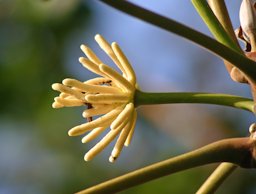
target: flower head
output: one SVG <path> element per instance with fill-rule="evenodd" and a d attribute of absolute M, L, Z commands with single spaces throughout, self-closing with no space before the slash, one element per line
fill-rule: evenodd
<path fill-rule="evenodd" d="M 101 48 L 112 60 L 123 74 L 118 73 L 117 71 L 103 63 L 94 53 L 90 48 L 84 45 L 81 45 L 81 49 L 88 58 L 80 57 L 79 59 L 80 63 L 86 68 L 92 72 L 100 76 L 84 82 L 68 78 L 63 80 L 62 84 L 58 83 L 53 83 L 52 88 L 60 92 L 59 96 L 54 98 L 53 108 L 69 107 L 74 106 L 87 106 L 82 115 L 87 118 L 88 122 L 77 126 L 69 130 L 68 134 L 71 136 L 81 135 L 87 132 L 90 132 L 81 139 L 83 143 L 89 142 L 98 136 L 103 131 L 110 127 L 109 132 L 91 149 L 85 154 L 84 158 L 87 162 L 100 152 L 112 141 L 119 135 L 113 150 L 109 159 L 111 163 L 117 159 L 124 145 L 129 146 L 133 134 L 137 116 L 133 101 L 136 88 L 136 76 L 131 65 L 126 57 L 123 53 L 118 44 L 114 42 L 110 45 L 101 35 L 96 35 L 95 39 Z M 102 115 L 93 121 L 92 117 L 98 115 Z"/>

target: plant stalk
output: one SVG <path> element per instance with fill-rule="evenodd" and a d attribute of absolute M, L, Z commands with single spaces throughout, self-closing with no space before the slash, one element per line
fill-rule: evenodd
<path fill-rule="evenodd" d="M 225 180 L 237 167 L 237 165 L 231 163 L 227 163 L 223 162 L 225 163 L 221 163 L 214 172 L 213 172 L 199 189 L 196 194 L 213 194 Z"/>
<path fill-rule="evenodd" d="M 229 36 L 239 47 L 241 51 L 243 51 L 242 50 L 239 45 L 236 35 L 235 35 L 231 20 L 230 19 L 226 5 L 224 0 L 208 0 L 208 2 L 213 12 L 222 26 L 225 30 Z"/>
<path fill-rule="evenodd" d="M 233 50 L 213 39 L 203 34 L 184 25 L 148 10 L 135 5 L 127 1 L 105 0 L 100 0 L 103 2 L 119 10 L 138 18 L 168 31 L 174 33 L 187 39 L 207 49 L 217 55 L 228 61 L 235 66 L 245 73 L 252 81 L 256 83 L 256 63 L 253 61 L 247 58 L 243 55 L 237 50 Z"/>
<path fill-rule="evenodd" d="M 254 111 L 254 104 L 252 100 L 250 99 L 237 96 L 229 95 L 225 94 L 203 93 L 187 92 L 183 92 L 161 93 L 151 93 L 139 91 L 137 90 L 135 94 L 134 100 L 135 106 L 146 105 L 163 104 L 184 103 L 192 103 L 211 104 L 228 106 L 245 110 L 252 112 Z"/>
<path fill-rule="evenodd" d="M 215 142 L 203 147 L 198 149 L 176 157 L 142 168 L 121 176 L 99 184 L 79 192 L 76 194 L 102 194 L 115 193 L 146 182 L 174 173 L 191 168 L 217 162 L 230 162 L 246 168 L 255 168 L 255 157 L 252 153 L 255 149 L 254 150 L 256 140 L 246 137 L 248 138 L 235 138 L 222 140 Z"/>
<path fill-rule="evenodd" d="M 225 25 L 226 23 L 227 22 L 222 20 L 222 21 L 224 25 L 222 25 L 209 6 L 206 0 L 191 0 L 191 1 L 201 17 L 204 21 L 208 27 L 209 29 L 217 40 L 228 47 L 238 52 L 243 55 L 243 51 L 241 49 L 231 37 L 224 28 L 223 26 L 225 26 L 231 28 L 227 25 Z M 224 10 L 222 7 L 221 8 L 219 3 L 218 6 L 219 4 L 218 8 L 219 8 L 217 13 L 220 13 L 221 10 L 223 15 Z M 218 4 L 217 3 L 216 1 L 215 3 L 211 3 L 214 5 Z M 223 18 L 221 19 L 226 19 L 227 17 Z M 234 33 L 235 32 L 231 33 L 234 34 Z"/>

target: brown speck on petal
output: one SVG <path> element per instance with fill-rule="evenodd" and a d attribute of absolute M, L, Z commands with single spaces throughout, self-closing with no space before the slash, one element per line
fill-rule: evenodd
<path fill-rule="evenodd" d="M 87 107 L 87 109 L 91 109 L 92 108 L 92 104 L 88 103 L 86 103 Z M 92 117 L 87 117 L 87 122 L 90 122 L 94 119 Z"/>

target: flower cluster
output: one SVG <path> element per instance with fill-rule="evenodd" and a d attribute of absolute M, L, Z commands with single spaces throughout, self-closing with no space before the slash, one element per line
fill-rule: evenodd
<path fill-rule="evenodd" d="M 87 118 L 88 122 L 77 126 L 69 130 L 68 134 L 71 136 L 81 135 L 89 131 L 91 131 L 82 138 L 83 143 L 89 142 L 95 138 L 110 126 L 109 132 L 91 149 L 85 154 L 84 158 L 87 162 L 100 152 L 112 141 L 119 135 L 110 157 L 109 160 L 111 162 L 115 161 L 118 157 L 124 145 L 129 146 L 134 131 L 137 115 L 133 101 L 136 88 L 136 76 L 132 67 L 120 48 L 117 43 L 113 42 L 111 45 L 100 35 L 96 35 L 95 39 L 101 48 L 112 60 L 117 66 L 121 70 L 122 74 L 119 74 L 117 71 L 103 63 L 94 53 L 91 49 L 84 45 L 81 45 L 81 49 L 88 58 L 80 57 L 79 60 L 82 65 L 89 70 L 100 76 L 84 82 L 68 78 L 63 80 L 62 84 L 58 83 L 53 83 L 52 88 L 60 92 L 59 96 L 54 98 L 53 108 L 69 107 L 74 106 L 87 106 L 82 115 Z M 102 115 L 93 121 L 92 117 L 98 115 Z"/>

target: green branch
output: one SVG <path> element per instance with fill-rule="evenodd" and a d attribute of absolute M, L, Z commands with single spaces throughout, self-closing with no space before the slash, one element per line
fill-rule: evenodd
<path fill-rule="evenodd" d="M 208 178 L 204 183 L 199 189 L 197 192 L 197 194 L 207 194 L 214 193 L 224 181 L 237 167 L 237 165 L 230 163 L 221 163 L 217 168 Z"/>
<path fill-rule="evenodd" d="M 210 7 L 208 5 L 206 0 L 192 0 L 193 4 L 204 21 L 212 33 L 218 41 L 224 44 L 230 48 L 232 48 L 238 51 L 242 54 L 244 53 L 239 45 L 238 41 L 235 35 L 233 27 L 227 10 L 226 5 L 224 0 L 208 0 Z M 204 183 L 197 192 L 197 194 L 203 194 L 214 193 L 218 188 L 232 172 L 236 169 L 236 165 L 229 163 L 222 163 L 211 175 Z M 233 67 L 231 64 L 224 62 L 227 69 L 230 72 Z"/>
<path fill-rule="evenodd" d="M 235 34 L 234 31 L 231 20 L 230 19 L 227 8 L 225 2 L 225 0 L 208 0 L 208 2 L 213 12 L 216 16 L 220 23 L 223 27 L 232 40 L 237 44 L 240 50 L 241 51 L 242 51 L 239 44 Z"/>
<path fill-rule="evenodd" d="M 243 54 L 243 52 L 240 48 L 232 38 L 227 32 L 217 18 L 210 7 L 209 6 L 206 0 L 191 0 L 192 3 L 198 12 L 201 17 L 204 21 L 216 39 L 223 44 L 237 52 Z"/>
<path fill-rule="evenodd" d="M 160 15 L 135 5 L 126 1 L 108 0 L 100 0 L 103 2 L 119 10 L 138 18 L 168 31 L 176 34 L 196 43 L 212 52 L 226 60 L 237 67 L 242 71 L 252 80 L 256 83 L 256 63 L 242 55 L 240 52 L 230 49 L 226 46 L 211 38 L 203 34 L 184 25 Z"/>
<path fill-rule="evenodd" d="M 247 98 L 243 98 L 243 97 L 224 94 L 202 93 L 183 92 L 163 93 L 149 93 L 140 91 L 136 91 L 134 100 L 136 106 L 144 105 L 161 104 L 185 103 L 196 103 L 211 104 L 228 106 L 236 108 L 243 109 L 248 111 L 253 112 L 254 104 L 252 100 Z"/>
<path fill-rule="evenodd" d="M 101 194 L 115 193 L 146 182 L 174 173 L 191 168 L 207 164 L 219 162 L 230 162 L 246 168 L 254 168 L 255 163 L 255 159 L 253 153 L 255 145 L 255 140 L 248 138 L 235 138 L 231 139 L 227 139 L 219 141 L 213 143 L 198 149 L 182 155 L 148 166 L 134 171 L 119 177 L 110 180 L 89 188 L 77 193 L 80 194 Z"/>

